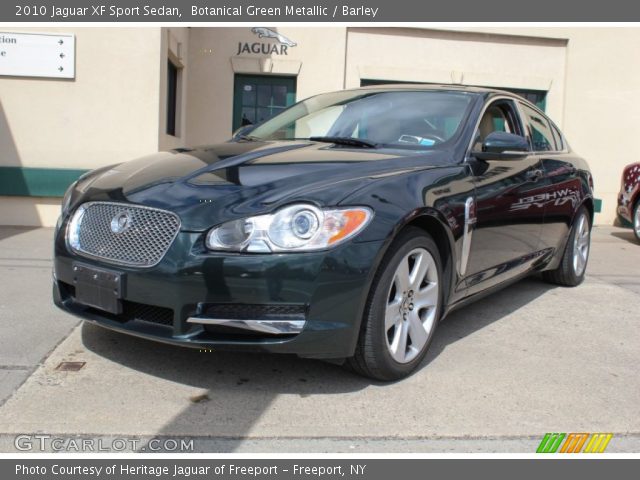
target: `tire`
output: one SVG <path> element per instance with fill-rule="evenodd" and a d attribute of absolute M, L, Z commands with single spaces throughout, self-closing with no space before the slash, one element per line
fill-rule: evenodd
<path fill-rule="evenodd" d="M 640 243 L 640 200 L 638 200 L 635 205 L 633 212 L 632 221 L 632 227 L 636 238 Z"/>
<path fill-rule="evenodd" d="M 584 280 L 590 249 L 591 222 L 588 210 L 583 205 L 578 211 L 575 217 L 571 231 L 559 266 L 554 270 L 543 272 L 543 279 L 550 283 L 572 287 L 581 284 Z"/>
<path fill-rule="evenodd" d="M 358 374 L 377 380 L 390 381 L 401 379 L 412 373 L 423 360 L 429 348 L 441 314 L 442 306 L 442 264 L 439 250 L 431 237 L 419 228 L 409 227 L 404 230 L 392 244 L 379 267 L 371 287 L 354 356 L 347 360 L 347 365 Z"/>

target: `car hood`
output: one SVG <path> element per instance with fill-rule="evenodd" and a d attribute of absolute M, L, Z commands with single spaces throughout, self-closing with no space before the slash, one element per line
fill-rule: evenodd
<path fill-rule="evenodd" d="M 306 201 L 324 205 L 338 205 L 347 195 L 383 176 L 398 175 L 416 170 L 451 165 L 451 152 L 443 150 L 423 151 L 407 149 L 376 149 L 347 147 L 324 143 L 301 141 L 267 142 L 241 141 L 154 154 L 111 167 L 98 170 L 81 180 L 77 188 L 83 193 L 79 201 L 104 201 L 129 202 L 174 211 L 181 217 L 183 230 L 200 231 L 222 222 L 244 216 L 266 213 L 283 204 L 295 201 Z"/>

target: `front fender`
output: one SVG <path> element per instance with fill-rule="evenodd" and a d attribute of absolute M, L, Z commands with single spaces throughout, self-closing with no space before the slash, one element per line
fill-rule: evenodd
<path fill-rule="evenodd" d="M 446 304 L 455 301 L 464 294 L 458 269 L 464 231 L 464 221 L 465 202 L 469 196 L 476 195 L 467 165 L 452 165 L 447 167 L 426 169 L 418 172 L 382 179 L 367 187 L 355 192 L 344 200 L 342 204 L 367 205 L 375 211 L 374 219 L 367 229 L 358 237 L 357 241 L 382 241 L 380 251 L 376 257 L 376 271 L 400 232 L 409 225 L 420 227 L 431 234 L 442 253 L 444 279 L 446 283 L 445 292 Z"/>

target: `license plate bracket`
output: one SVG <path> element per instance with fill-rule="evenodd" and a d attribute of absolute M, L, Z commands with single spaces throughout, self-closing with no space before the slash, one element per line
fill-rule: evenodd
<path fill-rule="evenodd" d="M 99 309 L 114 314 L 122 314 L 122 300 L 124 293 L 125 275 L 119 272 L 107 269 L 99 268 L 80 263 L 75 262 L 72 264 L 73 274 L 73 281 L 75 288 L 75 298 L 78 303 Z"/>

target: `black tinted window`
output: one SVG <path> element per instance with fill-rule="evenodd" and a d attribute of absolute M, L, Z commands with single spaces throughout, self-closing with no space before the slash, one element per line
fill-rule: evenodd
<path fill-rule="evenodd" d="M 525 104 L 521 104 L 522 109 L 525 116 L 525 120 L 528 126 L 529 132 L 531 138 L 533 151 L 553 151 L 560 150 L 556 145 L 553 133 L 550 125 L 546 118 L 535 110 Z"/>
<path fill-rule="evenodd" d="M 559 151 L 566 149 L 562 138 L 562 135 L 558 129 L 552 124 L 551 127 L 552 127 L 555 140 L 557 149 Z"/>

